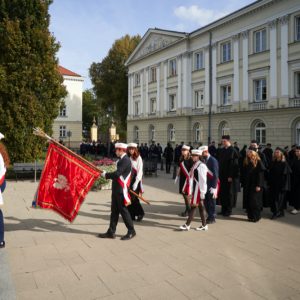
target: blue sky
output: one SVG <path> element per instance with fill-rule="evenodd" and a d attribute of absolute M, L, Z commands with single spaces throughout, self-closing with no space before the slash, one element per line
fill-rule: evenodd
<path fill-rule="evenodd" d="M 59 59 L 61 65 L 85 77 L 84 89 L 92 87 L 88 74 L 88 70 L 92 62 L 100 62 L 106 55 L 114 41 L 126 34 L 134 35 L 139 34 L 143 36 L 147 29 L 156 27 L 166 29 L 190 32 L 246 5 L 253 2 L 253 0 L 136 0 L 55 0 L 50 7 L 51 22 L 50 30 L 54 35 L 61 45 L 58 55 Z"/>

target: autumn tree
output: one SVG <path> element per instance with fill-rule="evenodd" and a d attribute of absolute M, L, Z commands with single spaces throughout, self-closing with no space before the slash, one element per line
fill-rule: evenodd
<path fill-rule="evenodd" d="M 63 83 L 63 79 L 58 70 L 58 62 L 56 56 L 59 46 L 54 37 L 49 31 L 50 16 L 47 10 L 52 1 L 48 0 L 0 0 L 0 131 L 6 136 L 6 142 L 12 161 L 32 161 L 39 157 L 45 145 L 43 141 L 32 134 L 33 127 L 42 127 L 47 133 L 51 134 L 53 121 L 57 117 L 60 104 L 66 93 Z"/>

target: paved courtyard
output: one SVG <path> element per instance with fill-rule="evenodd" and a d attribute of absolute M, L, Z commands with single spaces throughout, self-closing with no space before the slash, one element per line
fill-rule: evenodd
<path fill-rule="evenodd" d="M 122 220 L 117 228 L 118 239 L 113 240 L 98 239 L 96 235 L 107 230 L 110 210 L 110 191 L 90 192 L 73 224 L 69 223 L 51 211 L 30 208 L 37 184 L 29 181 L 9 182 L 4 196 L 6 204 L 3 208 L 5 218 L 7 247 L 0 251 L 0 299 L 49 299 L 122 299 L 202 299 L 206 300 L 221 299 L 300 299 L 300 215 L 296 216 L 289 215 L 279 220 L 273 221 L 269 220 L 269 210 L 265 210 L 263 219 L 257 224 L 247 222 L 240 205 L 230 219 L 219 218 L 216 224 L 210 225 L 208 232 L 198 232 L 193 229 L 199 225 L 198 215 L 189 232 L 180 232 L 176 229 L 186 220 L 178 215 L 183 209 L 183 201 L 177 193 L 178 189 L 171 178 L 160 172 L 158 177 L 145 178 L 145 197 L 151 201 L 151 206 L 144 205 L 146 216 L 142 223 L 136 223 L 137 236 L 132 241 L 122 241 L 118 238 L 127 232 Z"/>

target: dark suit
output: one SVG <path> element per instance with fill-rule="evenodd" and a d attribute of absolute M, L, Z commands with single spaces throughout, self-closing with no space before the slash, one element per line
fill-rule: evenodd
<path fill-rule="evenodd" d="M 114 172 L 108 173 L 105 175 L 106 179 L 112 179 L 112 196 L 111 211 L 109 232 L 115 234 L 117 225 L 120 213 L 126 226 L 129 232 L 133 232 L 134 228 L 132 220 L 128 210 L 124 202 L 124 197 L 123 190 L 121 186 L 118 181 L 118 180 L 122 175 L 124 179 L 131 173 L 131 162 L 129 157 L 126 155 L 117 162 L 117 170 Z"/>
<path fill-rule="evenodd" d="M 208 220 L 214 221 L 213 220 L 215 219 L 216 211 L 216 201 L 210 191 L 210 188 L 217 188 L 219 176 L 219 165 L 217 160 L 211 155 L 210 155 L 208 159 L 206 161 L 207 168 L 211 171 L 213 175 L 212 177 L 208 176 L 207 179 L 207 192 L 205 198 L 205 205 L 208 215 Z"/>

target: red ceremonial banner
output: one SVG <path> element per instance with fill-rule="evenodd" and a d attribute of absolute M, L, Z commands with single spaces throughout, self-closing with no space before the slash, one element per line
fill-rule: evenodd
<path fill-rule="evenodd" d="M 94 169 L 72 154 L 70 150 L 61 148 L 53 143 L 50 143 L 48 150 L 44 168 L 39 185 L 37 196 L 37 205 L 43 208 L 51 209 L 55 211 L 66 219 L 72 222 L 77 215 L 80 207 L 86 195 L 101 172 Z"/>

